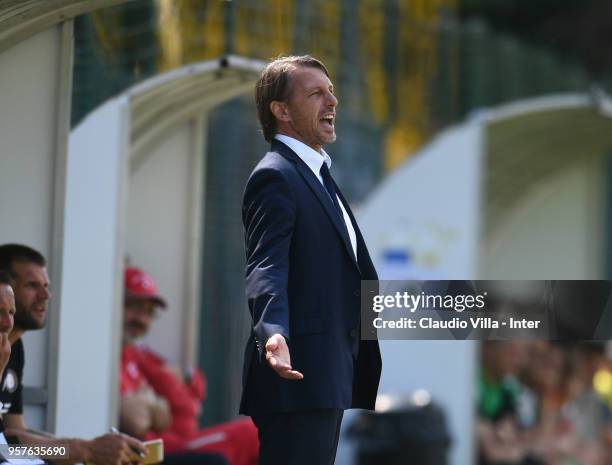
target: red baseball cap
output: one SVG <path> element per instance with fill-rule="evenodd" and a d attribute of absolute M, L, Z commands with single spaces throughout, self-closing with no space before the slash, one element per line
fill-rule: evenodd
<path fill-rule="evenodd" d="M 151 299 L 163 308 L 167 307 L 166 301 L 159 294 L 158 288 L 151 275 L 136 267 L 128 267 L 125 271 L 125 296 L 131 298 Z"/>

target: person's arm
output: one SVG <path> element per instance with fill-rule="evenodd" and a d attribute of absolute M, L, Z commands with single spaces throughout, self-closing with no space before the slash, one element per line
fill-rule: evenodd
<path fill-rule="evenodd" d="M 163 368 L 181 382 L 189 391 L 191 397 L 200 401 L 205 401 L 206 395 L 206 378 L 202 370 L 196 367 L 191 366 L 185 369 L 184 369 L 177 365 L 171 365 L 162 360 Z"/>
<path fill-rule="evenodd" d="M 186 384 L 175 373 L 160 356 L 147 349 L 138 349 L 136 361 L 137 361 L 138 369 L 148 384 L 158 397 L 165 399 L 169 405 L 172 416 L 192 415 L 196 415 L 199 410 L 200 399 L 194 396 L 192 392 Z"/>
<path fill-rule="evenodd" d="M 120 427 L 121 431 L 140 439 L 144 438 L 146 434 L 152 431 L 158 433 L 164 430 L 170 425 L 171 417 L 169 406 L 166 400 L 158 396 L 149 388 L 146 391 L 142 390 L 122 396 L 120 406 Z"/>
<path fill-rule="evenodd" d="M 243 207 L 243 221 L 245 229 L 246 261 L 246 293 L 253 320 L 255 339 L 260 358 L 264 357 L 279 376 L 289 379 L 301 379 L 304 375 L 292 369 L 287 341 L 289 337 L 289 307 L 288 294 L 289 254 L 296 216 L 296 207 L 294 195 L 288 182 L 279 171 L 271 169 L 260 169 L 254 173 L 248 181 L 244 196 Z"/>
<path fill-rule="evenodd" d="M 193 395 L 202 402 L 204 402 L 206 398 L 207 392 L 207 381 L 203 371 L 199 368 L 191 367 L 185 375 L 184 377 L 184 381 Z"/>
<path fill-rule="evenodd" d="M 5 436 L 15 436 L 21 444 L 31 446 L 51 446 L 64 445 L 68 448 L 69 459 L 53 460 L 59 465 L 69 465 L 82 462 L 89 462 L 99 465 L 124 465 L 138 461 L 137 452 L 145 453 L 146 449 L 140 441 L 126 435 L 111 433 L 88 440 L 72 438 L 58 438 L 40 434 L 27 430 L 22 414 L 8 414 L 4 416 Z"/>

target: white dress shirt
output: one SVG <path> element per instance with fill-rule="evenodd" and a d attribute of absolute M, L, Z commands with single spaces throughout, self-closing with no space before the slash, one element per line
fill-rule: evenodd
<path fill-rule="evenodd" d="M 320 172 L 323 163 L 325 162 L 330 169 L 332 160 L 327 153 L 321 148 L 321 154 L 299 140 L 283 134 L 276 134 L 275 138 L 283 143 L 293 150 L 300 158 L 312 171 L 320 182 L 324 189 L 326 189 L 323 182 Z M 357 255 L 356 233 L 345 207 L 340 198 L 336 195 L 341 209 L 344 221 L 346 225 L 353 251 L 356 259 Z"/>

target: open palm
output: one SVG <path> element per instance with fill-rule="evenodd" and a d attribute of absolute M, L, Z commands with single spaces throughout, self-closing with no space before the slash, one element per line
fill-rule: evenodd
<path fill-rule="evenodd" d="M 275 334 L 270 337 L 266 343 L 266 359 L 273 370 L 281 377 L 286 379 L 295 380 L 303 379 L 303 374 L 292 369 L 289 349 L 285 338 L 279 334 Z"/>

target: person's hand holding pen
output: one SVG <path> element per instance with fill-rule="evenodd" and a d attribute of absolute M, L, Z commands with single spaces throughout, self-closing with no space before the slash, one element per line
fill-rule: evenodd
<path fill-rule="evenodd" d="M 146 455 L 146 449 L 142 443 L 140 443 L 140 447 L 136 447 L 132 444 L 130 444 L 130 447 L 134 454 L 138 456 L 140 459 L 144 459 Z M 120 435 L 127 439 L 137 441 L 136 439 L 130 436 L 126 435 L 125 435 L 119 431 L 116 427 L 111 427 L 110 431 L 112 433 Z"/>
<path fill-rule="evenodd" d="M 116 428 L 112 428 L 110 433 L 98 437 L 88 441 L 84 452 L 86 456 L 84 461 L 90 463 L 97 465 L 113 465 L 142 464 L 142 460 L 146 454 L 146 448 L 140 441 L 130 436 L 120 433 Z"/>

